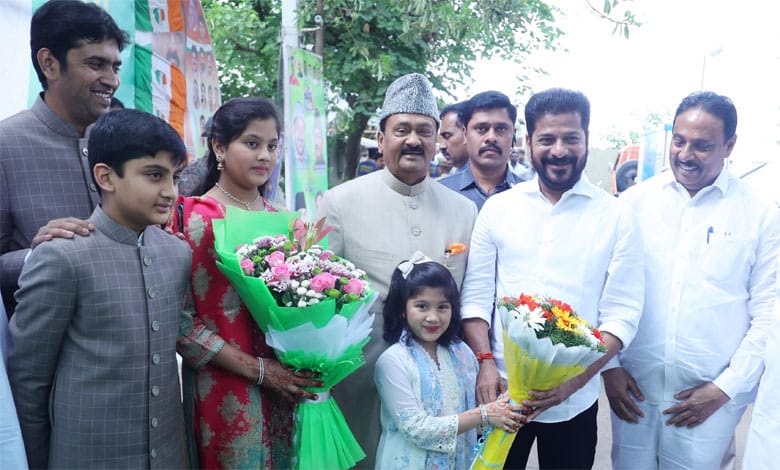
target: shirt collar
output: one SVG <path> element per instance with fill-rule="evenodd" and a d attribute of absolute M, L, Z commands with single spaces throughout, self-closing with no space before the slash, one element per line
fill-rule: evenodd
<path fill-rule="evenodd" d="M 705 187 L 698 191 L 694 197 L 698 196 L 701 194 L 707 194 L 716 190 L 720 191 L 721 195 L 725 195 L 728 192 L 730 175 L 727 167 L 725 165 L 715 180 L 711 185 Z M 664 180 L 663 185 L 675 189 L 677 192 L 685 195 L 692 199 L 689 195 L 688 190 L 682 185 L 677 182 L 671 169 L 662 173 Z"/>
<path fill-rule="evenodd" d="M 402 182 L 398 179 L 386 168 L 380 171 L 383 171 L 381 176 L 384 182 L 394 191 L 404 196 L 417 196 L 425 192 L 429 179 L 427 175 L 422 181 L 414 185 L 408 185 Z"/>
<path fill-rule="evenodd" d="M 572 196 L 579 195 L 587 197 L 591 199 L 595 197 L 600 189 L 591 184 L 585 173 L 582 173 L 579 180 L 575 184 L 574 186 L 562 194 L 559 202 Z M 525 192 L 529 193 L 536 193 L 541 197 L 546 199 L 546 196 L 541 192 L 538 174 L 534 174 L 536 175 L 530 180 L 521 185 Z"/>
<path fill-rule="evenodd" d="M 470 169 L 470 165 L 468 164 L 463 167 L 463 170 L 456 174 L 460 176 L 458 190 L 462 191 L 467 189 L 470 187 L 474 187 L 474 189 L 479 189 L 476 181 Z M 512 172 L 507 165 L 503 179 L 496 185 L 496 188 L 507 189 L 512 187 L 516 184 L 522 182 L 523 180 Z"/>

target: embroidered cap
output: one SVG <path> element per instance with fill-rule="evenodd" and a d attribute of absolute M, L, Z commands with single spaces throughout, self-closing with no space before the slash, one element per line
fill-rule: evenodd
<path fill-rule="evenodd" d="M 417 114 L 428 116 L 435 120 L 438 126 L 440 122 L 438 108 L 432 90 L 431 84 L 426 77 L 418 73 L 412 73 L 403 76 L 395 80 L 387 89 L 383 106 L 379 117 L 380 121 L 394 114 L 404 113 Z"/>

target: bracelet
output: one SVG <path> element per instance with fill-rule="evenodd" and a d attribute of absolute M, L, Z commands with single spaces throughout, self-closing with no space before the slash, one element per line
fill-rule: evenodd
<path fill-rule="evenodd" d="M 487 410 L 486 405 L 482 404 L 479 405 L 481 415 L 482 423 L 482 428 L 486 430 L 487 429 L 489 425 L 488 414 Z"/>
<path fill-rule="evenodd" d="M 259 364 L 259 376 L 257 381 L 257 385 L 261 385 L 263 383 L 264 377 L 264 362 L 262 357 L 257 357 Z"/>
<path fill-rule="evenodd" d="M 477 358 L 478 363 L 481 363 L 483 360 L 488 359 L 494 360 L 494 356 L 492 352 L 478 352 L 476 356 Z"/>

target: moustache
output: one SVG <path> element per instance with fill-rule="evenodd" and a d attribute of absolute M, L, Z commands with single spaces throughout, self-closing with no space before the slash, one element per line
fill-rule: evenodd
<path fill-rule="evenodd" d="M 541 159 L 542 164 L 547 165 L 575 165 L 577 160 L 574 156 L 568 156 L 570 157 L 558 158 L 552 158 L 546 157 Z"/>
<path fill-rule="evenodd" d="M 424 150 L 422 146 L 404 146 L 402 149 L 402 154 L 413 154 L 424 155 Z"/>
<path fill-rule="evenodd" d="M 681 161 L 677 155 L 674 159 L 674 162 L 676 166 L 681 166 L 685 167 L 689 169 L 699 169 L 700 167 L 698 160 L 694 159 L 690 159 L 686 161 Z"/>
<path fill-rule="evenodd" d="M 497 153 L 501 156 L 503 154 L 502 149 L 496 145 L 492 144 L 487 144 L 479 149 L 479 153 L 480 155 L 488 151 L 492 151 Z"/>

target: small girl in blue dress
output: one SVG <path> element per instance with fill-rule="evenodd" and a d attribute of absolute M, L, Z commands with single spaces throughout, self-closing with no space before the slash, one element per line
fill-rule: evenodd
<path fill-rule="evenodd" d="M 510 405 L 508 395 L 486 405 L 476 406 L 475 391 L 478 366 L 474 354 L 460 338 L 461 327 L 460 304 L 457 286 L 448 269 L 417 252 L 394 271 L 384 309 L 384 339 L 392 345 L 378 358 L 375 371 L 375 380 L 381 401 L 381 416 L 382 434 L 377 452 L 376 469 L 459 469 L 468 467 L 474 456 L 477 427 L 491 425 L 515 433 L 524 422 L 520 405 Z"/>

